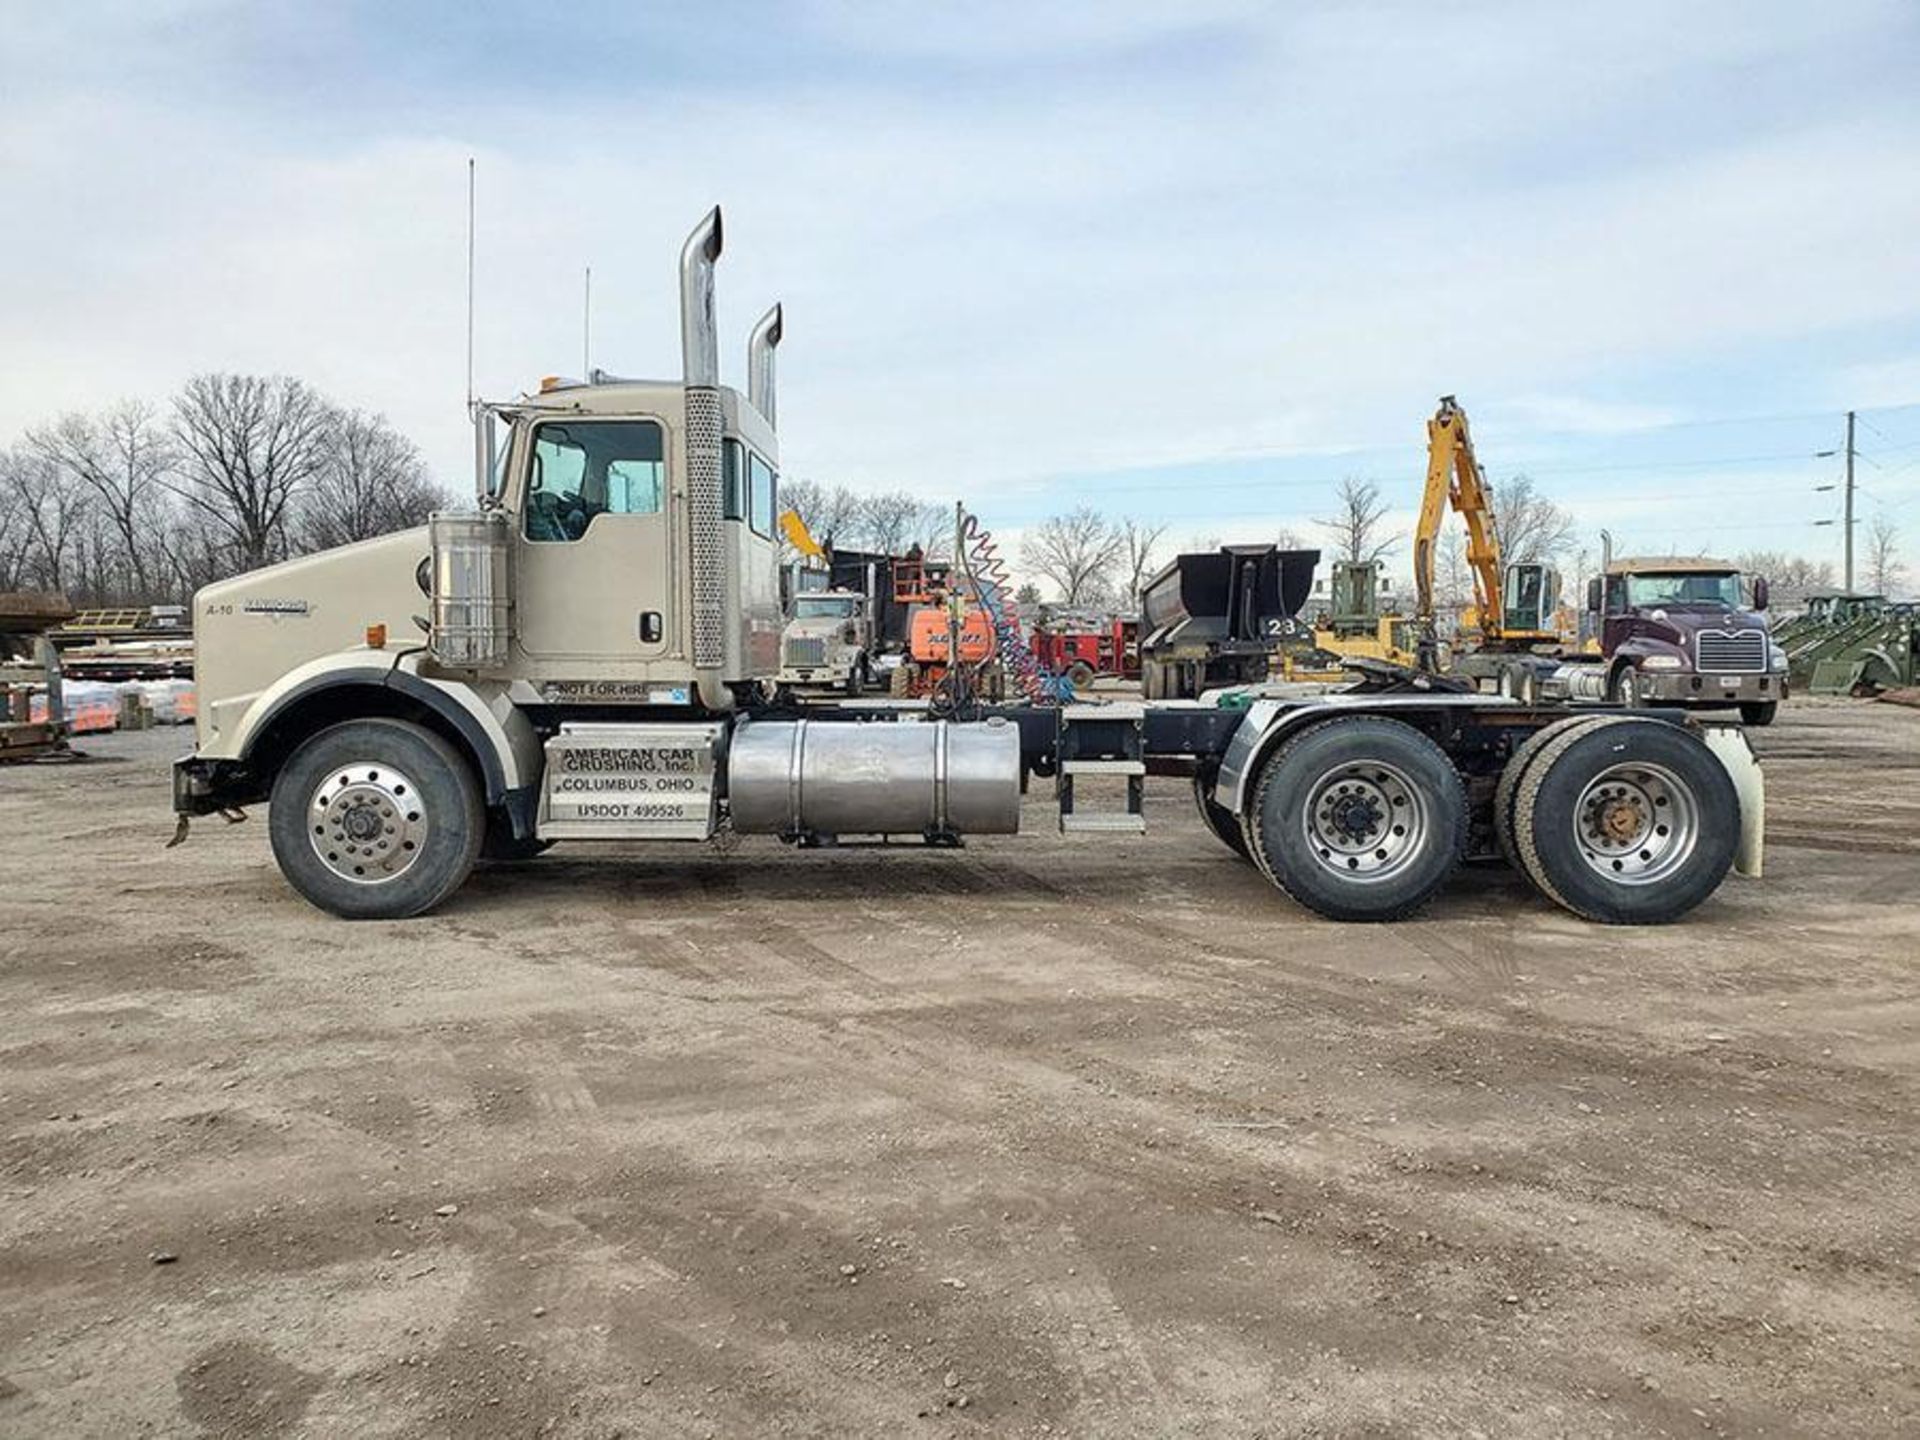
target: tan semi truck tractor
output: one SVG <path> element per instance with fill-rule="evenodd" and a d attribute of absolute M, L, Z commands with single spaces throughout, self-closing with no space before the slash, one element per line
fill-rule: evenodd
<path fill-rule="evenodd" d="M 749 337 L 745 394 L 721 384 L 712 293 L 723 228 L 716 209 L 687 238 L 679 269 L 683 375 L 664 382 L 595 375 L 475 409 L 476 506 L 416 529 L 255 571 L 206 587 L 194 600 L 199 701 L 196 751 L 176 764 L 173 802 L 181 820 L 267 802 L 270 845 L 287 880 L 314 904 L 345 918 L 399 918 L 431 909 L 457 889 L 480 856 L 528 857 L 552 841 L 706 841 L 725 829 L 813 845 L 872 835 L 944 845 L 1017 830 L 1029 782 L 1051 780 L 1062 831 L 1125 835 L 1144 827 L 1147 776 L 1174 776 L 1252 882 L 1340 920 L 1390 920 L 1420 907 L 1469 856 L 1508 857 L 1547 898 L 1593 920 L 1671 921 L 1708 899 L 1731 868 L 1758 869 L 1761 820 L 1759 772 L 1737 731 L 1703 727 L 1678 713 L 1550 706 L 1470 693 L 1425 676 L 1304 699 L 1256 688 L 1224 703 L 989 704 L 960 684 L 922 705 L 850 699 L 798 708 L 776 692 L 783 664 L 774 360 L 783 318 L 774 306 Z M 995 576 L 968 576 L 983 595 L 998 594 Z M 1119 793 L 1091 809 L 1093 780 Z"/>

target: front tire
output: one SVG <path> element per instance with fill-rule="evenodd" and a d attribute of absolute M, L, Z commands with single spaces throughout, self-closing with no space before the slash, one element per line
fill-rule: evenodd
<path fill-rule="evenodd" d="M 1469 829 L 1465 785 L 1444 751 L 1420 731 L 1396 721 L 1369 715 L 1326 721 L 1283 743 L 1262 768 L 1244 829 L 1257 863 L 1282 890 L 1320 915 L 1343 921 L 1386 921 L 1406 916 L 1427 902 L 1449 879 L 1464 857 Z"/>
<path fill-rule="evenodd" d="M 1616 671 L 1609 689 L 1610 696 L 1616 704 L 1625 709 L 1641 708 L 1642 702 L 1637 672 L 1633 667 L 1624 665 Z"/>
<path fill-rule="evenodd" d="M 1739 712 L 1743 725 L 1755 728 L 1761 728 L 1772 724 L 1776 717 L 1779 706 L 1777 701 L 1743 703 L 1739 707 Z"/>
<path fill-rule="evenodd" d="M 276 777 L 270 799 L 269 834 L 276 860 L 291 886 L 317 907 L 347 919 L 400 919 L 420 914 L 439 904 L 468 877 L 482 846 L 487 823 L 479 788 L 469 763 L 446 739 L 418 725 L 392 718 L 344 722 L 316 733 L 294 751 Z"/>

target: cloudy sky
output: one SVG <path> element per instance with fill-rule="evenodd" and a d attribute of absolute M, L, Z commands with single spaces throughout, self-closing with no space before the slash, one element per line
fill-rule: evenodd
<path fill-rule="evenodd" d="M 1920 550 L 1920 13 L 1910 0 L 1560 3 L 903 3 L 460 5 L 173 1 L 7 4 L 0 27 L 0 443 L 37 420 L 128 394 L 161 398 L 197 370 L 291 372 L 413 434 L 449 486 L 464 487 L 465 161 L 479 162 L 479 388 L 498 397 L 580 364 L 582 268 L 595 270 L 592 362 L 623 373 L 670 375 L 677 366 L 672 267 L 682 235 L 709 203 L 727 207 L 720 308 L 735 382 L 750 321 L 775 297 L 788 304 L 781 410 L 788 473 L 966 500 L 1010 532 L 1081 500 L 1228 540 L 1308 527 L 1342 474 L 1375 477 L 1410 508 L 1422 469 L 1423 422 L 1441 392 L 1460 395 L 1492 472 L 1530 471 L 1552 496 L 1631 546 L 1838 552 L 1831 483 L 1844 409 L 1859 408 L 1863 520 L 1884 509 Z"/>

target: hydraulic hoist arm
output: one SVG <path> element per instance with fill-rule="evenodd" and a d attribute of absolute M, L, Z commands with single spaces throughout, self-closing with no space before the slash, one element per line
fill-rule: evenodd
<path fill-rule="evenodd" d="M 1483 633 L 1488 640 L 1500 639 L 1502 626 L 1501 556 L 1492 510 L 1481 470 L 1474 453 L 1467 417 L 1453 396 L 1445 396 L 1428 426 L 1428 471 L 1414 543 L 1414 574 L 1417 597 L 1416 616 L 1423 636 L 1430 640 L 1434 633 L 1435 550 L 1448 503 L 1462 516 L 1468 535 L 1466 554 Z"/>
<path fill-rule="evenodd" d="M 789 544 L 800 554 L 816 560 L 825 561 L 825 552 L 796 511 L 789 509 L 782 512 L 779 518 L 782 530 Z"/>

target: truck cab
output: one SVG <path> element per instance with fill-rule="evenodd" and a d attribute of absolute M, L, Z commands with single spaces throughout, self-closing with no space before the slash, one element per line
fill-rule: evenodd
<path fill-rule="evenodd" d="M 1623 705 L 1661 704 L 1706 709 L 1738 709 L 1745 724 L 1769 724 L 1788 693 L 1787 656 L 1771 638 L 1766 615 L 1767 585 L 1765 579 L 1753 579 L 1751 608 L 1739 569 L 1729 562 L 1707 557 L 1665 556 L 1616 559 L 1589 584 L 1587 601 L 1602 645 L 1608 697 Z"/>
<path fill-rule="evenodd" d="M 843 588 L 816 591 L 798 590 L 789 601 L 789 616 L 782 635 L 780 684 L 787 687 L 837 689 L 856 696 L 873 681 L 873 638 L 869 596 Z"/>
<path fill-rule="evenodd" d="M 546 798 L 540 789 L 556 727 L 599 719 L 708 721 L 729 714 L 773 684 L 780 665 L 778 450 L 774 417 L 774 356 L 783 323 L 775 305 L 749 337 L 747 393 L 720 384 L 711 277 L 722 243 L 717 209 L 690 235 L 681 257 L 683 376 L 677 380 L 633 380 L 597 372 L 581 381 L 550 377 L 516 400 L 475 404 L 476 508 L 434 515 L 428 525 L 249 572 L 205 587 L 193 601 L 200 711 L 196 753 L 175 769 L 176 808 L 200 815 L 265 801 L 285 761 L 318 732 L 346 717 L 399 719 L 479 756 L 486 846 L 505 852 L 534 842 Z M 694 824 L 697 795 L 682 815 L 653 812 L 665 825 Z M 356 802 L 408 812 L 362 787 Z"/>

